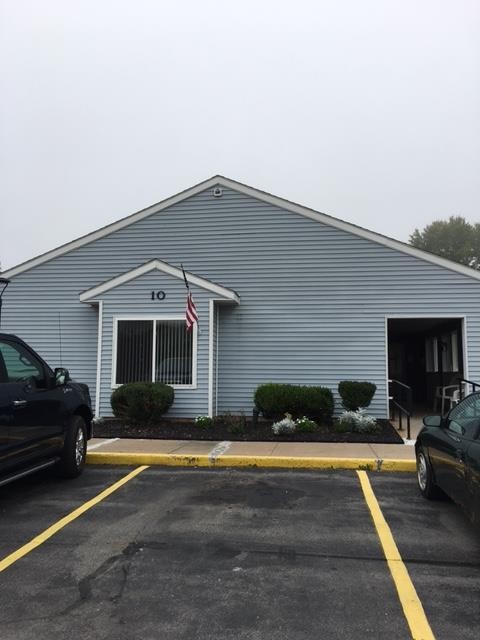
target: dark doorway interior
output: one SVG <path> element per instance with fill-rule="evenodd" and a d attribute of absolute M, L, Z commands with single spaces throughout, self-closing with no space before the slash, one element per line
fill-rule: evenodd
<path fill-rule="evenodd" d="M 435 318 L 388 319 L 388 355 L 389 379 L 395 379 L 412 387 L 414 409 L 434 410 L 437 387 L 458 384 L 458 378 L 463 376 L 463 340 L 461 319 Z"/>

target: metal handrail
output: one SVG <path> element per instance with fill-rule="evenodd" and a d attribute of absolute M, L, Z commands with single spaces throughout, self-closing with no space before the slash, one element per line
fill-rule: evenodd
<path fill-rule="evenodd" d="M 390 402 L 393 406 L 392 409 L 395 407 L 399 410 L 399 430 L 403 430 L 402 419 L 403 414 L 405 414 L 407 421 L 407 439 L 411 440 L 410 422 L 413 411 L 413 395 L 412 388 L 408 385 L 396 379 L 389 379 L 388 381 L 393 387 L 393 393 L 389 397 Z M 400 392 L 396 398 L 395 389 L 399 387 L 405 397 L 403 398 Z M 392 410 L 392 420 L 395 420 L 395 412 Z"/>
<path fill-rule="evenodd" d="M 476 388 L 480 388 L 480 383 L 478 383 L 468 380 L 464 378 L 458 377 L 459 397 L 461 401 L 464 398 L 463 387 L 462 383 L 470 384 L 472 387 L 472 393 L 475 392 Z"/>

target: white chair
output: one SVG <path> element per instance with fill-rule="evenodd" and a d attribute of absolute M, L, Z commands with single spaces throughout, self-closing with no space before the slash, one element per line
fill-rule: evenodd
<path fill-rule="evenodd" d="M 436 387 L 434 399 L 434 412 L 437 412 L 438 402 L 441 399 L 441 415 L 445 416 L 445 407 L 447 404 L 448 411 L 454 406 L 459 403 L 461 399 L 465 397 L 468 393 L 467 383 L 462 382 L 462 392 L 460 395 L 460 388 L 458 384 L 453 385 L 441 386 Z"/>

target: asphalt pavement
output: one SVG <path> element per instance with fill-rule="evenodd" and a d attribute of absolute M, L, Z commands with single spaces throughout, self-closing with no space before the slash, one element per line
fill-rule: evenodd
<path fill-rule="evenodd" d="M 129 467 L 88 467 L 81 478 L 70 482 L 61 482 L 47 472 L 0 489 L 0 558 L 11 558 L 11 564 L 0 572 L 0 637 L 4 640 L 58 640 L 74 635 L 86 640 L 177 639 L 295 640 L 342 638 L 406 639 L 412 637 L 400 599 L 355 471 L 266 471 L 148 468 L 28 550 L 23 545 L 129 473 Z M 477 639 L 480 626 L 480 539 L 459 510 L 447 500 L 430 504 L 418 495 L 413 474 L 367 474 L 415 587 L 436 639 Z"/>

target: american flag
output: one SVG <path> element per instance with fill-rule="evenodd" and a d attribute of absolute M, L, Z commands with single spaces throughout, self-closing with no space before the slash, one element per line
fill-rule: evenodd
<path fill-rule="evenodd" d="M 197 323 L 198 325 L 198 316 L 195 304 L 194 304 L 191 292 L 189 290 L 187 297 L 187 301 L 185 314 L 186 318 L 186 328 L 187 332 L 192 331 L 194 324 Z"/>

